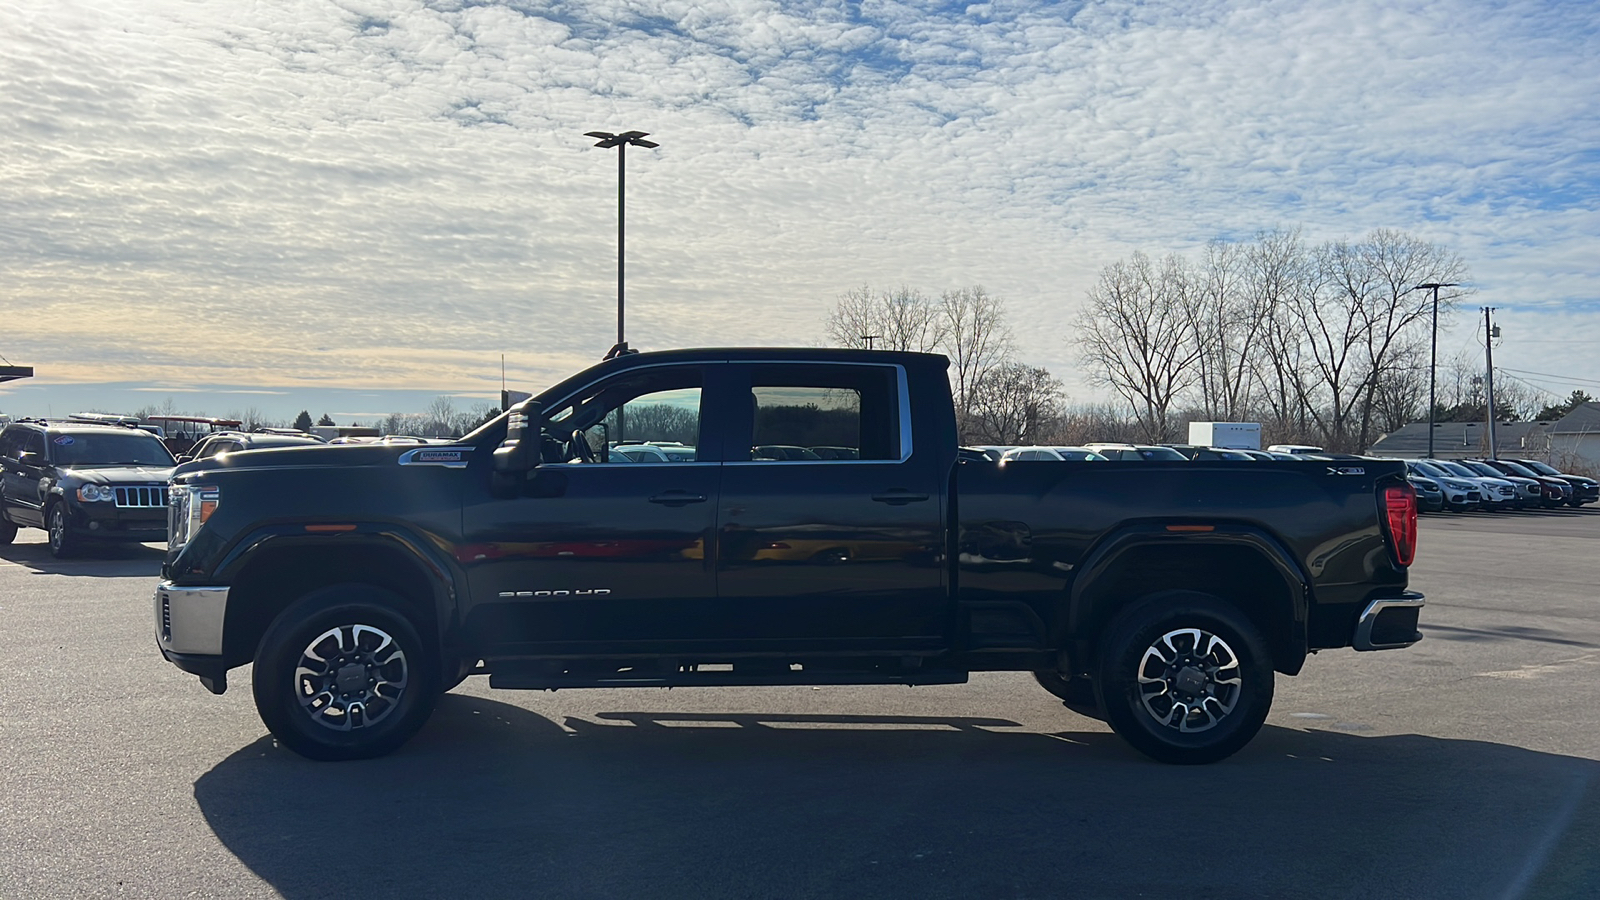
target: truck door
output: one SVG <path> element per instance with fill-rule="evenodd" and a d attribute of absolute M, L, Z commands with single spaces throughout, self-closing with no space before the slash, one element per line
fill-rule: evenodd
<path fill-rule="evenodd" d="M 728 461 L 724 466 L 718 526 L 717 588 L 723 608 L 745 636 L 793 646 L 882 648 L 924 646 L 945 635 L 950 610 L 944 596 L 942 486 L 929 453 L 913 452 L 907 377 L 901 366 L 821 363 L 732 364 L 734 388 L 745 398 L 729 418 Z"/>
<path fill-rule="evenodd" d="M 583 644 L 585 652 L 599 652 L 594 644 L 704 636 L 702 623 L 716 596 L 711 554 L 720 470 L 720 449 L 700 436 L 716 433 L 707 398 L 707 370 L 722 368 L 714 365 L 650 365 L 600 380 L 545 411 L 543 459 L 519 497 L 496 497 L 489 491 L 489 455 L 477 453 L 463 509 L 463 541 L 455 555 L 468 574 L 471 597 L 462 601 L 464 626 L 479 646 L 538 651 L 534 645 Z M 614 451 L 615 442 L 672 441 L 673 454 L 638 454 L 639 462 Z"/>

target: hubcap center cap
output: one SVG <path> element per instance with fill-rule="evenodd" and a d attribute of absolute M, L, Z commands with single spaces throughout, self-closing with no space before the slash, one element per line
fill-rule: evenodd
<path fill-rule="evenodd" d="M 365 665 L 354 663 L 342 667 L 337 671 L 335 682 L 338 691 L 342 693 L 351 693 L 364 691 L 367 686 L 367 675 Z"/>
<path fill-rule="evenodd" d="M 1174 680 L 1174 685 L 1178 691 L 1190 694 L 1197 694 L 1203 691 L 1207 683 L 1207 677 L 1200 669 L 1190 666 L 1185 666 L 1177 674 Z"/>

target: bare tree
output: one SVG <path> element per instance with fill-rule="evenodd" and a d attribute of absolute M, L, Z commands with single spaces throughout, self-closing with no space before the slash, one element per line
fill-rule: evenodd
<path fill-rule="evenodd" d="M 1252 368 L 1260 356 L 1259 345 L 1270 332 L 1270 304 L 1250 290 L 1248 252 L 1247 246 L 1214 241 L 1206 247 L 1199 264 L 1184 271 L 1185 308 L 1192 317 L 1191 330 L 1199 349 L 1197 385 L 1199 392 L 1199 413 L 1206 421 L 1235 421 L 1243 419 L 1252 406 L 1258 381 Z"/>
<path fill-rule="evenodd" d="M 971 411 L 972 393 L 975 386 L 986 374 L 1009 361 L 1012 353 L 1012 340 L 1002 300 L 988 293 L 981 285 L 942 292 L 939 302 L 938 318 L 941 341 L 939 346 L 951 360 L 950 374 L 958 421 L 963 423 Z"/>
<path fill-rule="evenodd" d="M 861 349 L 876 349 L 927 352 L 937 348 L 942 338 L 941 324 L 933 301 L 917 290 L 904 286 L 895 291 L 880 291 L 864 286 L 842 295 L 830 314 L 826 326 L 830 340 L 840 346 Z"/>
<path fill-rule="evenodd" d="M 1044 442 L 1046 430 L 1053 428 L 1060 416 L 1063 404 L 1062 385 L 1045 369 L 1009 361 L 990 370 L 979 379 L 972 392 L 971 407 L 961 437 L 963 443 L 1006 445 Z"/>
<path fill-rule="evenodd" d="M 1079 319 L 1076 343 L 1093 382 L 1108 386 L 1132 407 L 1142 439 L 1153 442 L 1168 439 L 1172 426 L 1170 414 L 1178 398 L 1197 379 L 1200 348 L 1193 335 L 1194 317 L 1186 307 L 1182 285 L 1182 262 L 1169 256 L 1158 269 L 1144 253 L 1135 253 L 1129 263 L 1118 262 L 1102 270 L 1098 284 L 1089 292 L 1089 303 Z"/>
<path fill-rule="evenodd" d="M 1357 447 L 1368 447 L 1376 438 L 1371 426 L 1379 404 L 1378 393 L 1385 382 L 1394 383 L 1396 369 L 1411 367 L 1428 349 L 1432 312 L 1430 294 L 1416 290 L 1418 284 L 1466 281 L 1465 265 L 1458 257 L 1432 244 L 1393 230 L 1379 229 L 1370 233 L 1353 249 L 1365 281 L 1360 302 L 1349 296 L 1365 327 L 1365 365 L 1368 375 Z M 1441 315 L 1452 314 L 1465 290 L 1443 290 L 1439 297 Z"/>
<path fill-rule="evenodd" d="M 1284 442 L 1302 442 L 1310 438 L 1307 408 L 1314 395 L 1304 351 L 1304 337 L 1292 311 L 1293 302 L 1308 280 L 1308 259 L 1297 230 L 1285 230 L 1261 231 L 1244 252 L 1245 283 L 1243 289 L 1262 323 L 1262 339 L 1253 345 L 1249 363 L 1259 390 L 1254 394 L 1265 407 L 1264 425 Z"/>

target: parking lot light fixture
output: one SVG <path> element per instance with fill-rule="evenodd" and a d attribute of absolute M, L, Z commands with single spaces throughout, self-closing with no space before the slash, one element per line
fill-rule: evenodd
<path fill-rule="evenodd" d="M 1438 294 L 1439 288 L 1459 286 L 1459 283 L 1431 283 L 1418 284 L 1413 290 L 1432 289 L 1432 315 L 1430 349 L 1430 382 L 1428 412 L 1428 445 L 1427 458 L 1434 459 L 1434 426 L 1436 402 L 1435 397 L 1437 344 Z"/>
<path fill-rule="evenodd" d="M 617 134 L 600 131 L 590 131 L 584 135 L 598 139 L 594 146 L 605 149 L 616 148 L 618 152 L 618 218 L 617 297 L 617 341 L 613 351 L 625 350 L 624 319 L 625 173 L 625 149 L 630 145 L 652 150 L 660 145 L 655 142 L 644 140 L 648 133 L 637 131 L 629 131 Z"/>

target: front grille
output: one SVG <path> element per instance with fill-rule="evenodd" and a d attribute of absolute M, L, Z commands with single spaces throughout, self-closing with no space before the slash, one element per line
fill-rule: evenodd
<path fill-rule="evenodd" d="M 167 507 L 169 503 L 167 486 L 116 486 L 115 490 L 116 506 L 120 508 L 160 508 Z"/>

